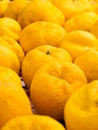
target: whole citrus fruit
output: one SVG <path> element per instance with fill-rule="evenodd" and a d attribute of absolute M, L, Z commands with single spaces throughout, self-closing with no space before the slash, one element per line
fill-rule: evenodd
<path fill-rule="evenodd" d="M 35 22 L 29 25 L 23 29 L 20 35 L 19 42 L 20 40 L 20 45 L 21 45 L 25 53 L 26 53 L 32 49 L 33 49 L 38 46 L 43 45 L 47 45 L 47 44 L 49 45 L 58 46 L 61 41 L 62 43 L 63 38 L 65 37 L 66 33 L 65 29 L 61 26 L 55 23 L 42 21 L 37 21 L 39 22 Z"/>
<path fill-rule="evenodd" d="M 94 24 L 98 19 L 98 16 L 95 12 L 91 11 L 93 12 L 90 11 L 86 11 L 88 12 L 83 12 L 80 14 L 74 16 L 70 19 L 65 22 L 64 27 L 67 31 L 68 32 L 76 30 L 80 30 L 91 31 L 91 29 Z"/>
<path fill-rule="evenodd" d="M 22 11 L 19 15 L 17 20 L 20 24 L 22 28 L 23 28 L 28 25 L 36 21 L 48 21 L 53 22 L 58 24 L 63 25 L 65 20 L 63 13 L 50 2 L 51 1 L 45 0 L 34 0 L 30 2 Z"/>
<path fill-rule="evenodd" d="M 29 99 L 26 94 L 22 87 L 22 85 L 20 85 L 20 82 L 17 75 L 16 76 L 15 72 L 12 72 L 12 70 L 2 67 L 0 67 L 0 128 L 9 120 L 17 116 L 26 115 L 31 115 L 32 113 L 31 107 Z"/>
<path fill-rule="evenodd" d="M 97 130 L 98 128 L 98 109 L 97 105 L 98 101 L 98 80 L 94 81 L 93 81 L 88 84 L 85 85 L 81 88 L 75 92 L 70 97 L 68 101 L 65 106 L 64 111 L 64 115 L 67 129 L 70 130 Z"/>
<path fill-rule="evenodd" d="M 72 61 L 71 57 L 67 51 L 63 49 L 47 45 L 42 45 L 44 46 L 40 46 L 34 49 L 33 49 L 27 53 L 27 54 L 24 58 L 22 66 L 22 75 L 25 83 L 29 88 L 31 83 L 33 76 L 34 78 L 34 75 L 39 68 L 46 63 L 56 61 L 60 61 L 61 63 L 70 62 Z"/>
<path fill-rule="evenodd" d="M 59 0 L 61 1 L 57 0 L 53 0 L 53 2 L 52 3 L 63 12 L 64 15 L 66 20 L 67 20 L 80 13 L 85 11 L 89 11 L 93 9 L 93 7 L 91 3 L 90 4 L 89 0 Z"/>
<path fill-rule="evenodd" d="M 78 56 L 83 52 L 91 48 L 95 48 L 98 47 L 98 38 L 97 40 L 96 36 L 89 32 L 81 30 L 74 30 L 76 31 L 72 31 L 67 34 L 64 39 L 59 45 L 59 47 L 63 48 L 63 49 L 67 50 L 72 57 L 73 61 L 73 63 L 76 58 Z"/>
<path fill-rule="evenodd" d="M 81 87 L 83 87 L 81 86 L 87 83 L 87 82 L 86 78 L 83 72 L 79 67 L 72 63 L 68 63 L 62 64 L 59 62 L 51 62 L 53 63 L 48 63 L 39 68 L 37 72 L 35 74 L 32 80 L 31 86 L 30 89 L 30 94 L 31 100 L 35 107 L 38 113 L 42 115 L 47 115 L 52 117 L 58 120 L 62 120 L 63 118 L 63 114 L 64 106 L 66 102 L 72 93 Z"/>
<path fill-rule="evenodd" d="M 75 63 L 77 65 L 82 69 L 86 76 L 88 81 L 90 82 L 94 80 L 97 80 L 98 78 L 98 49 L 90 49 L 81 54 L 76 58 Z"/>
<path fill-rule="evenodd" d="M 21 30 L 20 24 L 15 20 L 11 18 L 6 17 L 2 17 L 1 19 L 0 17 L 0 36 L 5 35 L 6 35 L 13 38 L 13 39 L 18 40 L 19 40 L 19 37 Z"/>
<path fill-rule="evenodd" d="M 26 130 L 65 130 L 64 126 L 54 119 L 48 116 L 34 115 L 32 116 L 25 116 L 17 117 L 7 122 L 1 129 L 2 130 L 15 130 L 19 129 L 17 130 L 23 130 L 21 129 Z"/>
<path fill-rule="evenodd" d="M 31 0 L 14 0 L 10 2 L 7 7 L 4 13 L 4 17 L 9 17 L 14 19 L 17 20 L 17 18 L 20 13 L 30 1 Z"/>

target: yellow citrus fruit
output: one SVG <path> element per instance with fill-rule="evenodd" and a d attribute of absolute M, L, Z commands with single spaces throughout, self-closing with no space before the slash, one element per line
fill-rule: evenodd
<path fill-rule="evenodd" d="M 94 34 L 98 39 L 98 30 L 97 32 L 98 26 L 98 20 L 97 20 L 94 25 L 93 25 L 91 29 L 91 33 Z"/>
<path fill-rule="evenodd" d="M 98 0 L 89 0 L 89 2 L 91 2 L 93 4 L 97 4 L 98 2 Z"/>
<path fill-rule="evenodd" d="M 17 88 L 19 86 L 21 89 L 22 85 L 20 78 L 17 74 L 16 72 L 9 68 L 8 67 L 0 66 L 0 87 L 3 87 L 1 86 L 6 87 L 12 87 Z"/>
<path fill-rule="evenodd" d="M 44 46 L 40 46 L 34 49 L 33 49 L 27 53 L 27 54 L 24 58 L 22 66 L 22 75 L 25 83 L 29 88 L 33 77 L 36 72 L 42 65 L 46 63 L 56 61 L 54 60 L 59 61 L 63 63 L 67 62 L 71 62 L 72 61 L 71 57 L 67 51 L 63 49 L 47 45 L 42 45 Z"/>
<path fill-rule="evenodd" d="M 53 2 L 52 3 L 58 8 L 62 11 L 65 17 L 65 19 L 69 19 L 78 14 L 84 11 L 89 11 L 93 9 L 92 4 L 87 0 L 59 0 L 61 1 L 57 0 L 53 0 Z"/>
<path fill-rule="evenodd" d="M 64 126 L 60 123 L 54 119 L 48 116 L 34 115 L 32 116 L 23 116 L 17 117 L 7 122 L 1 129 L 2 130 L 65 130 Z"/>
<path fill-rule="evenodd" d="M 66 34 L 66 33 L 65 29 L 61 26 L 55 23 L 42 21 L 37 21 L 39 22 L 35 22 L 29 25 L 23 29 L 20 35 L 20 40 L 19 38 L 20 44 L 22 47 L 25 53 L 26 53 L 32 49 L 33 49 L 38 46 L 42 45 L 46 45 L 46 44 L 55 46 L 59 46 L 58 45 L 64 38 Z"/>
<path fill-rule="evenodd" d="M 58 24 L 63 25 L 65 20 L 63 13 L 50 2 L 51 1 L 45 0 L 34 0 L 28 4 L 25 8 L 19 15 L 17 19 L 17 20 L 20 24 L 22 28 L 23 28 L 28 25 L 36 21 L 48 21 L 53 22 Z"/>
<path fill-rule="evenodd" d="M 17 20 L 17 18 L 20 13 L 24 8 L 30 1 L 28 0 L 14 0 L 10 2 L 5 11 L 4 15 L 5 17 L 9 17 L 14 19 Z"/>
<path fill-rule="evenodd" d="M 94 2 L 98 3 L 98 0 L 94 0 Z"/>
<path fill-rule="evenodd" d="M 77 91 L 73 93 L 72 97 L 71 95 L 68 101 L 65 106 L 64 110 L 64 114 L 66 125 L 68 130 L 97 130 L 98 128 L 98 109 L 97 105 L 98 101 L 98 80 L 94 81 L 92 81 L 92 82 L 86 85 L 85 85 Z"/>
<path fill-rule="evenodd" d="M 93 1 L 94 5 L 93 3 L 94 7 L 94 11 L 97 15 L 98 13 L 98 0 L 95 0 Z"/>
<path fill-rule="evenodd" d="M 98 39 L 95 37 L 96 36 L 91 33 L 86 31 L 80 30 L 74 30 L 76 31 L 72 31 L 67 34 L 64 39 L 63 42 L 60 43 L 59 47 L 60 47 L 67 50 L 72 57 L 73 61 L 75 60 L 77 56 L 86 50 L 91 49 L 89 48 L 94 48 L 98 47 Z"/>
<path fill-rule="evenodd" d="M 98 0 L 87 0 L 92 4 L 97 4 Z"/>
<path fill-rule="evenodd" d="M 98 0 L 88 0 L 88 3 L 89 1 L 92 7 L 91 11 L 95 12 L 97 11 L 95 11 L 98 3 Z"/>
<path fill-rule="evenodd" d="M 98 49 L 90 49 L 86 51 L 78 56 L 75 61 L 75 64 L 79 66 L 84 72 L 89 82 L 94 81 L 92 80 L 97 80 L 98 78 Z"/>
<path fill-rule="evenodd" d="M 98 19 L 98 15 L 94 12 L 83 12 L 83 13 L 76 15 L 70 19 L 65 22 L 64 27 L 67 31 L 68 32 L 76 30 L 80 30 L 91 31 L 91 28 Z"/>
<path fill-rule="evenodd" d="M 48 0 L 51 2 L 53 2 L 53 0 Z"/>
<path fill-rule="evenodd" d="M 35 107 L 38 113 L 42 115 L 47 115 L 52 117 L 58 120 L 62 120 L 63 118 L 63 112 L 64 106 L 66 102 L 72 93 L 78 89 L 83 85 L 87 83 L 86 77 L 85 76 L 83 72 L 79 67 L 72 63 L 68 63 L 62 64 L 59 62 L 54 62 L 45 64 L 42 67 L 41 66 L 35 74 L 32 80 L 31 86 L 30 89 L 30 94 L 31 100 Z"/>
<path fill-rule="evenodd" d="M 10 0 L 0 0 L 0 17 L 4 17 L 4 14 L 10 2 Z"/>
<path fill-rule="evenodd" d="M 17 116 L 26 115 L 30 115 L 32 114 L 31 105 L 30 107 L 30 102 L 25 92 L 22 87 L 22 85 L 20 85 L 20 82 L 18 76 L 14 73 L 16 72 L 14 72 L 8 68 L 0 67 L 0 128 L 9 120 Z"/>
<path fill-rule="evenodd" d="M 20 31 L 21 33 L 21 28 L 18 22 L 15 20 L 11 18 L 3 17 L 4 18 L 0 18 L 0 36 L 5 35 L 6 35 L 13 38 L 13 39 L 18 40 L 19 39 Z"/>
<path fill-rule="evenodd" d="M 4 46 L 8 47 L 13 50 L 16 54 L 20 62 L 21 65 L 23 60 L 23 59 L 25 55 L 22 48 L 18 42 L 12 38 L 4 35 L 0 37 L 0 44 L 2 45 L 6 45 Z"/>
<path fill-rule="evenodd" d="M 19 60 L 16 54 L 9 48 L 4 45 L 0 45 L 0 66 L 4 66 L 10 68 L 19 74 L 20 70 L 20 65 Z"/>

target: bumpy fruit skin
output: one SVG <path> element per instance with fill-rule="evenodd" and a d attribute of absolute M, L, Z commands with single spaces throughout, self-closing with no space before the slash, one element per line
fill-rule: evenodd
<path fill-rule="evenodd" d="M 48 45 L 43 45 L 31 50 L 32 51 L 28 52 L 24 58 L 22 65 L 22 73 L 23 79 L 28 88 L 30 88 L 31 82 L 37 70 L 46 63 L 52 62 L 55 61 L 60 61 L 61 63 L 72 62 L 71 56 L 69 54 L 66 50 L 56 47 L 55 47 Z"/>
<path fill-rule="evenodd" d="M 63 25 L 65 21 L 65 18 L 62 12 L 51 3 L 50 1 L 46 0 L 34 0 L 28 4 L 22 11 L 19 15 L 17 19 L 17 20 L 20 24 L 22 28 L 23 28 L 28 25 L 34 22 L 39 21 L 48 21 L 56 23 L 60 25 Z"/>
<path fill-rule="evenodd" d="M 97 108 L 98 100 L 98 80 L 95 80 L 91 82 L 90 83 L 85 85 L 77 91 L 73 93 L 72 97 L 71 95 L 68 101 L 65 106 L 64 111 L 64 116 L 66 124 L 67 129 L 70 130 L 97 130 L 98 128 L 98 124 L 97 126 L 98 120 L 98 106 Z"/>
<path fill-rule="evenodd" d="M 22 48 L 18 42 L 12 38 L 4 35 L 0 37 L 0 44 L 5 46 L 11 49 L 17 56 L 19 60 L 21 66 L 22 64 L 22 62 L 25 55 Z"/>
<path fill-rule="evenodd" d="M 81 87 L 83 87 L 81 86 L 87 83 L 87 82 L 86 78 L 82 70 L 77 66 L 72 63 L 66 63 L 62 65 L 60 62 L 54 62 L 46 64 L 39 68 L 39 69 L 35 74 L 31 84 L 30 90 L 30 94 L 31 100 L 35 107 L 38 113 L 43 115 L 47 115 L 52 117 L 58 120 L 62 120 L 63 118 L 63 114 L 64 106 L 66 102 L 72 93 Z"/>
<path fill-rule="evenodd" d="M 25 53 L 29 52 L 30 50 L 42 45 L 48 45 L 57 46 L 55 47 L 59 46 L 59 43 L 61 43 L 67 33 L 65 29 L 61 26 L 57 24 L 52 22 L 38 21 L 36 22 L 35 22 L 31 24 L 24 28 L 20 34 L 20 39 L 19 37 L 20 44 L 22 47 Z"/>
<path fill-rule="evenodd" d="M 0 66 L 4 66 L 9 68 L 13 70 L 18 74 L 20 73 L 20 65 L 19 60 L 16 54 L 9 48 L 4 45 L 0 45 Z"/>
<path fill-rule="evenodd" d="M 2 130 L 10 130 L 14 129 L 15 130 L 19 129 L 17 130 L 23 130 L 21 129 L 26 130 L 36 130 L 34 129 L 39 130 L 66 130 L 63 125 L 59 123 L 59 122 L 52 118 L 47 116 L 38 115 L 35 115 L 31 116 L 23 116 L 15 118 L 7 122 L 1 129 Z"/>
<path fill-rule="evenodd" d="M 65 22 L 64 27 L 66 30 L 68 32 L 76 30 L 84 30 L 90 32 L 92 27 L 98 19 L 98 16 L 95 12 L 91 11 L 86 11 L 88 12 L 84 12 L 73 17 Z"/>
<path fill-rule="evenodd" d="M 64 39 L 59 45 L 59 47 L 60 47 L 68 51 L 72 58 L 73 62 L 74 62 L 77 57 L 83 52 L 89 49 L 94 48 L 98 48 L 98 38 L 97 40 L 96 36 L 89 32 L 81 30 L 76 30 L 72 31 L 68 33 L 67 34 Z"/>
<path fill-rule="evenodd" d="M 12 70 L 8 68 L 1 66 L 0 67 L 0 128 L 8 121 L 13 118 L 19 116 L 28 115 L 32 115 L 32 112 L 29 98 L 27 96 L 23 88 L 22 87 L 21 81 L 17 74 Z"/>
<path fill-rule="evenodd" d="M 82 69 L 85 74 L 87 78 L 88 82 L 90 82 L 94 80 L 98 80 L 98 49 L 90 49 L 81 54 L 76 58 L 75 63 L 77 65 Z"/>
<path fill-rule="evenodd" d="M 19 36 L 21 31 L 21 27 L 19 23 L 15 20 L 11 18 L 6 17 L 2 17 L 1 19 L 0 17 L 0 36 L 1 36 L 5 35 L 14 39 L 17 41 L 19 40 Z"/>
<path fill-rule="evenodd" d="M 66 20 L 70 19 L 71 18 L 76 15 L 86 11 L 93 11 L 94 9 L 93 5 L 88 1 L 90 0 L 59 0 L 61 1 L 57 0 L 53 0 L 53 2 L 52 3 L 63 12 L 64 15 Z"/>
<path fill-rule="evenodd" d="M 17 18 L 18 16 L 25 7 L 30 1 L 31 0 L 14 0 L 10 2 L 7 7 L 4 13 L 4 17 L 7 17 L 17 20 Z"/>
<path fill-rule="evenodd" d="M 2 86 L 6 88 L 7 87 L 14 87 L 16 90 L 17 87 L 22 88 L 22 84 L 19 76 L 16 72 L 9 68 L 8 67 L 0 66 L 0 87 L 2 87 Z"/>
<path fill-rule="evenodd" d="M 98 39 L 98 30 L 97 32 L 98 28 L 98 20 L 97 20 L 94 25 L 93 25 L 91 29 L 91 33 L 94 34 Z"/>
<path fill-rule="evenodd" d="M 11 1 L 9 0 L 1 0 L 0 3 L 0 17 L 4 17 L 4 14 L 8 6 Z"/>

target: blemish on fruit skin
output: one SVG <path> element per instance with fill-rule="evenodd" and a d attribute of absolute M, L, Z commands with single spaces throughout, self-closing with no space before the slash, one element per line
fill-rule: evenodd
<path fill-rule="evenodd" d="M 50 55 L 50 51 L 49 50 L 45 53 L 48 55 Z"/>

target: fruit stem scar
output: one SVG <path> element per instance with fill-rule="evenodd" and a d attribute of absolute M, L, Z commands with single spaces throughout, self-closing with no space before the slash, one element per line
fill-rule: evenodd
<path fill-rule="evenodd" d="M 50 55 L 50 51 L 49 50 L 45 53 L 48 55 Z"/>

